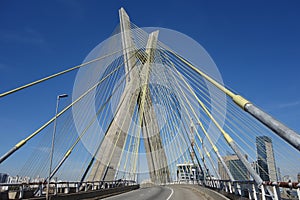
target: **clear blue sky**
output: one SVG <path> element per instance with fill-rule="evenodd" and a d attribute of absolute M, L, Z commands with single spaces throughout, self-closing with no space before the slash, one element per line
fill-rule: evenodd
<path fill-rule="evenodd" d="M 108 37 L 118 23 L 118 9 L 123 6 L 130 15 L 133 22 L 139 26 L 163 27 L 179 31 L 191 37 L 200 43 L 209 53 L 217 65 L 223 77 L 224 83 L 240 93 L 300 133 L 300 77 L 300 1 L 294 1 L 177 1 L 108 1 L 104 3 L 100 1 L 76 1 L 66 0 L 44 1 L 2 1 L 0 3 L 0 91 L 3 92 L 34 80 L 81 63 L 89 52 L 99 43 Z M 0 100 L 0 156 L 10 148 L 54 115 L 56 95 L 62 93 L 71 93 L 75 72 L 4 98 Z M 66 104 L 70 99 L 61 103 Z"/>

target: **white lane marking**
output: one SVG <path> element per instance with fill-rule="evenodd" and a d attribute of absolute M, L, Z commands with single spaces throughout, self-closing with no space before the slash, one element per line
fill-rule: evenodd
<path fill-rule="evenodd" d="M 171 194 L 169 196 L 166 200 L 169 200 L 173 194 L 174 192 L 172 188 L 168 187 L 167 188 L 171 190 Z"/>
<path fill-rule="evenodd" d="M 110 196 L 105 198 L 99 198 L 102 199 L 107 200 L 111 199 L 115 199 L 122 196 L 123 195 L 128 195 L 130 193 L 140 192 L 140 190 L 138 189 L 130 191 L 123 193 L 122 193 L 115 195 Z"/>

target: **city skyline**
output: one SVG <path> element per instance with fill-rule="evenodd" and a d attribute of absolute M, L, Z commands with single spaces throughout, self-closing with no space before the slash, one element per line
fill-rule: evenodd
<path fill-rule="evenodd" d="M 258 136 L 260 137 L 256 137 L 257 158 L 258 171 L 259 173 L 261 178 L 265 181 L 271 181 L 273 182 L 278 181 L 277 172 L 276 163 L 273 150 L 272 139 L 267 136 Z"/>
<path fill-rule="evenodd" d="M 251 100 L 294 129 L 299 132 L 298 122 L 300 110 L 299 95 L 293 91 L 298 91 L 300 83 L 297 78 L 299 44 L 297 20 L 297 6 L 265 3 L 261 3 L 259 7 L 252 5 L 245 7 L 237 2 L 234 8 L 226 4 L 216 6 L 212 3 L 195 3 L 195 8 L 189 7 L 171 8 L 178 12 L 183 8 L 183 13 L 179 16 L 171 13 L 165 12 L 164 8 L 158 8 L 158 16 L 147 16 L 131 3 L 126 2 L 124 6 L 134 19 L 134 23 L 139 25 L 164 26 L 178 30 L 192 37 L 204 46 L 217 64 L 222 74 L 225 84 L 243 94 Z M 1 31 L 1 58 L 0 63 L 2 87 L 3 91 L 19 86 L 30 81 L 80 63 L 91 49 L 100 42 L 108 37 L 118 20 L 115 16 L 121 5 L 95 3 L 91 5 L 78 2 L 73 4 L 66 1 L 46 6 L 36 2 L 36 7 L 32 7 L 26 3 L 22 2 L 15 6 L 9 2 L 3 3 L 1 15 L 2 24 Z M 52 80 L 48 83 L 28 89 L 4 99 L 1 104 L 1 130 L 6 142 L 1 145 L 0 151 L 1 156 L 16 143 L 45 121 L 53 116 L 56 96 L 60 93 L 66 93 L 71 94 L 75 73 L 56 80 Z M 16 153 L 16 161 L 12 161 L 0 170 L 11 170 L 20 160 L 24 161 L 29 155 Z M 70 102 L 70 98 L 60 104 L 62 108 Z M 49 17 L 57 8 L 57 15 L 53 18 Z M 75 10 L 79 11 L 78 17 L 71 14 Z M 284 14 L 277 17 L 278 11 Z M 204 14 L 202 15 L 197 9 L 201 9 Z M 184 21 L 190 22 L 183 27 Z M 252 14 L 254 9 L 258 16 Z M 195 16 L 191 17 L 190 13 L 194 12 Z M 283 91 L 279 96 L 277 90 Z M 281 46 L 280 51 L 275 47 Z M 151 10 L 152 7 L 143 9 Z M 77 29 L 82 26 L 82 31 Z M 105 18 L 110 20 L 98 20 Z M 85 29 L 89 30 L 86 35 Z M 246 13 L 241 13 L 241 9 Z M 183 23 L 174 23 L 178 21 Z"/>
<path fill-rule="evenodd" d="M 232 175 L 235 180 L 249 180 L 250 176 L 250 175 L 245 166 L 241 161 L 236 154 L 230 154 L 232 155 L 227 155 L 223 157 L 225 163 Z M 221 177 L 221 179 L 228 180 L 230 179 L 224 168 L 220 162 L 219 160 L 218 165 L 218 171 Z M 245 154 L 245 158 L 247 159 L 247 157 Z"/>

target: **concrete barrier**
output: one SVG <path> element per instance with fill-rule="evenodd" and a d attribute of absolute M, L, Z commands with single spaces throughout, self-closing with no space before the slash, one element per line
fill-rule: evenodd
<path fill-rule="evenodd" d="M 0 199 L 3 200 L 8 200 L 9 198 L 8 199 L 9 194 L 8 196 L 8 191 L 4 191 L 0 192 Z"/>
<path fill-rule="evenodd" d="M 50 199 L 53 200 L 77 200 L 81 199 L 98 198 L 102 198 L 111 196 L 127 192 L 134 190 L 139 188 L 139 185 L 134 185 L 130 186 L 118 187 L 115 188 L 98 190 L 94 191 L 90 191 L 82 192 L 67 194 L 59 194 L 54 196 L 50 196 Z M 45 200 L 45 197 L 40 197 L 38 198 L 30 198 L 27 200 Z"/>
<path fill-rule="evenodd" d="M 228 198 L 232 200 L 249 200 L 249 198 L 240 196 L 233 193 L 226 192 L 226 191 L 214 188 L 206 187 L 204 188 L 208 190 L 207 191 L 209 190 L 214 192 L 217 193 L 221 194 Z"/>
<path fill-rule="evenodd" d="M 225 196 L 226 195 L 221 194 L 218 192 L 209 188 L 203 186 L 195 185 L 191 185 L 191 187 L 192 187 L 196 190 L 197 190 L 204 195 L 211 198 L 211 199 L 218 200 L 228 200 L 231 199 Z"/>

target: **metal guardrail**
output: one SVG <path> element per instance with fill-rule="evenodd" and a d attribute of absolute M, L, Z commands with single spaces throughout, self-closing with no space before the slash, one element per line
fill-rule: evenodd
<path fill-rule="evenodd" d="M 191 184 L 199 184 L 214 190 L 216 190 L 226 196 L 226 195 L 232 198 L 244 197 L 249 199 L 260 200 L 266 200 L 270 199 L 274 200 L 289 199 L 296 199 L 300 200 L 300 183 L 296 182 L 263 182 L 262 186 L 258 186 L 254 181 L 232 181 L 228 180 L 206 179 L 205 181 L 197 182 L 191 182 Z M 120 187 L 133 185 L 137 185 L 136 181 L 128 180 L 123 180 L 118 180 L 113 181 L 71 182 L 51 182 L 49 191 L 52 195 L 65 194 L 102 190 Z M 46 194 L 46 190 L 47 182 L 40 182 L 36 183 L 1 183 L 0 188 L 1 194 L 10 192 L 15 194 L 15 198 L 21 199 L 24 198 L 38 197 L 42 197 Z M 284 190 L 290 191 L 293 190 L 297 192 L 297 196 L 292 197 L 290 196 L 284 196 L 283 193 Z M 0 197 L 0 199 L 6 199 Z"/>
<path fill-rule="evenodd" d="M 127 186 L 136 185 L 136 182 L 131 180 L 123 180 L 119 180 L 109 181 L 101 181 L 71 182 L 50 182 L 49 192 L 51 195 L 64 194 L 77 193 L 77 192 L 102 190 L 114 188 Z M 47 182 L 32 182 L 30 183 L 0 183 L 0 199 L 11 199 L 9 198 L 19 199 L 45 196 L 47 189 Z"/>
<path fill-rule="evenodd" d="M 263 182 L 263 184 L 259 186 L 253 181 L 238 181 L 222 180 L 212 179 L 208 179 L 203 182 L 203 185 L 210 188 L 215 189 L 222 193 L 232 194 L 236 196 L 245 197 L 249 199 L 262 200 L 266 200 L 270 199 L 274 200 L 289 199 L 296 199 L 300 200 L 300 183 L 296 182 Z M 296 191 L 297 195 L 291 196 L 293 195 L 284 193 L 286 191 L 292 191 Z"/>

